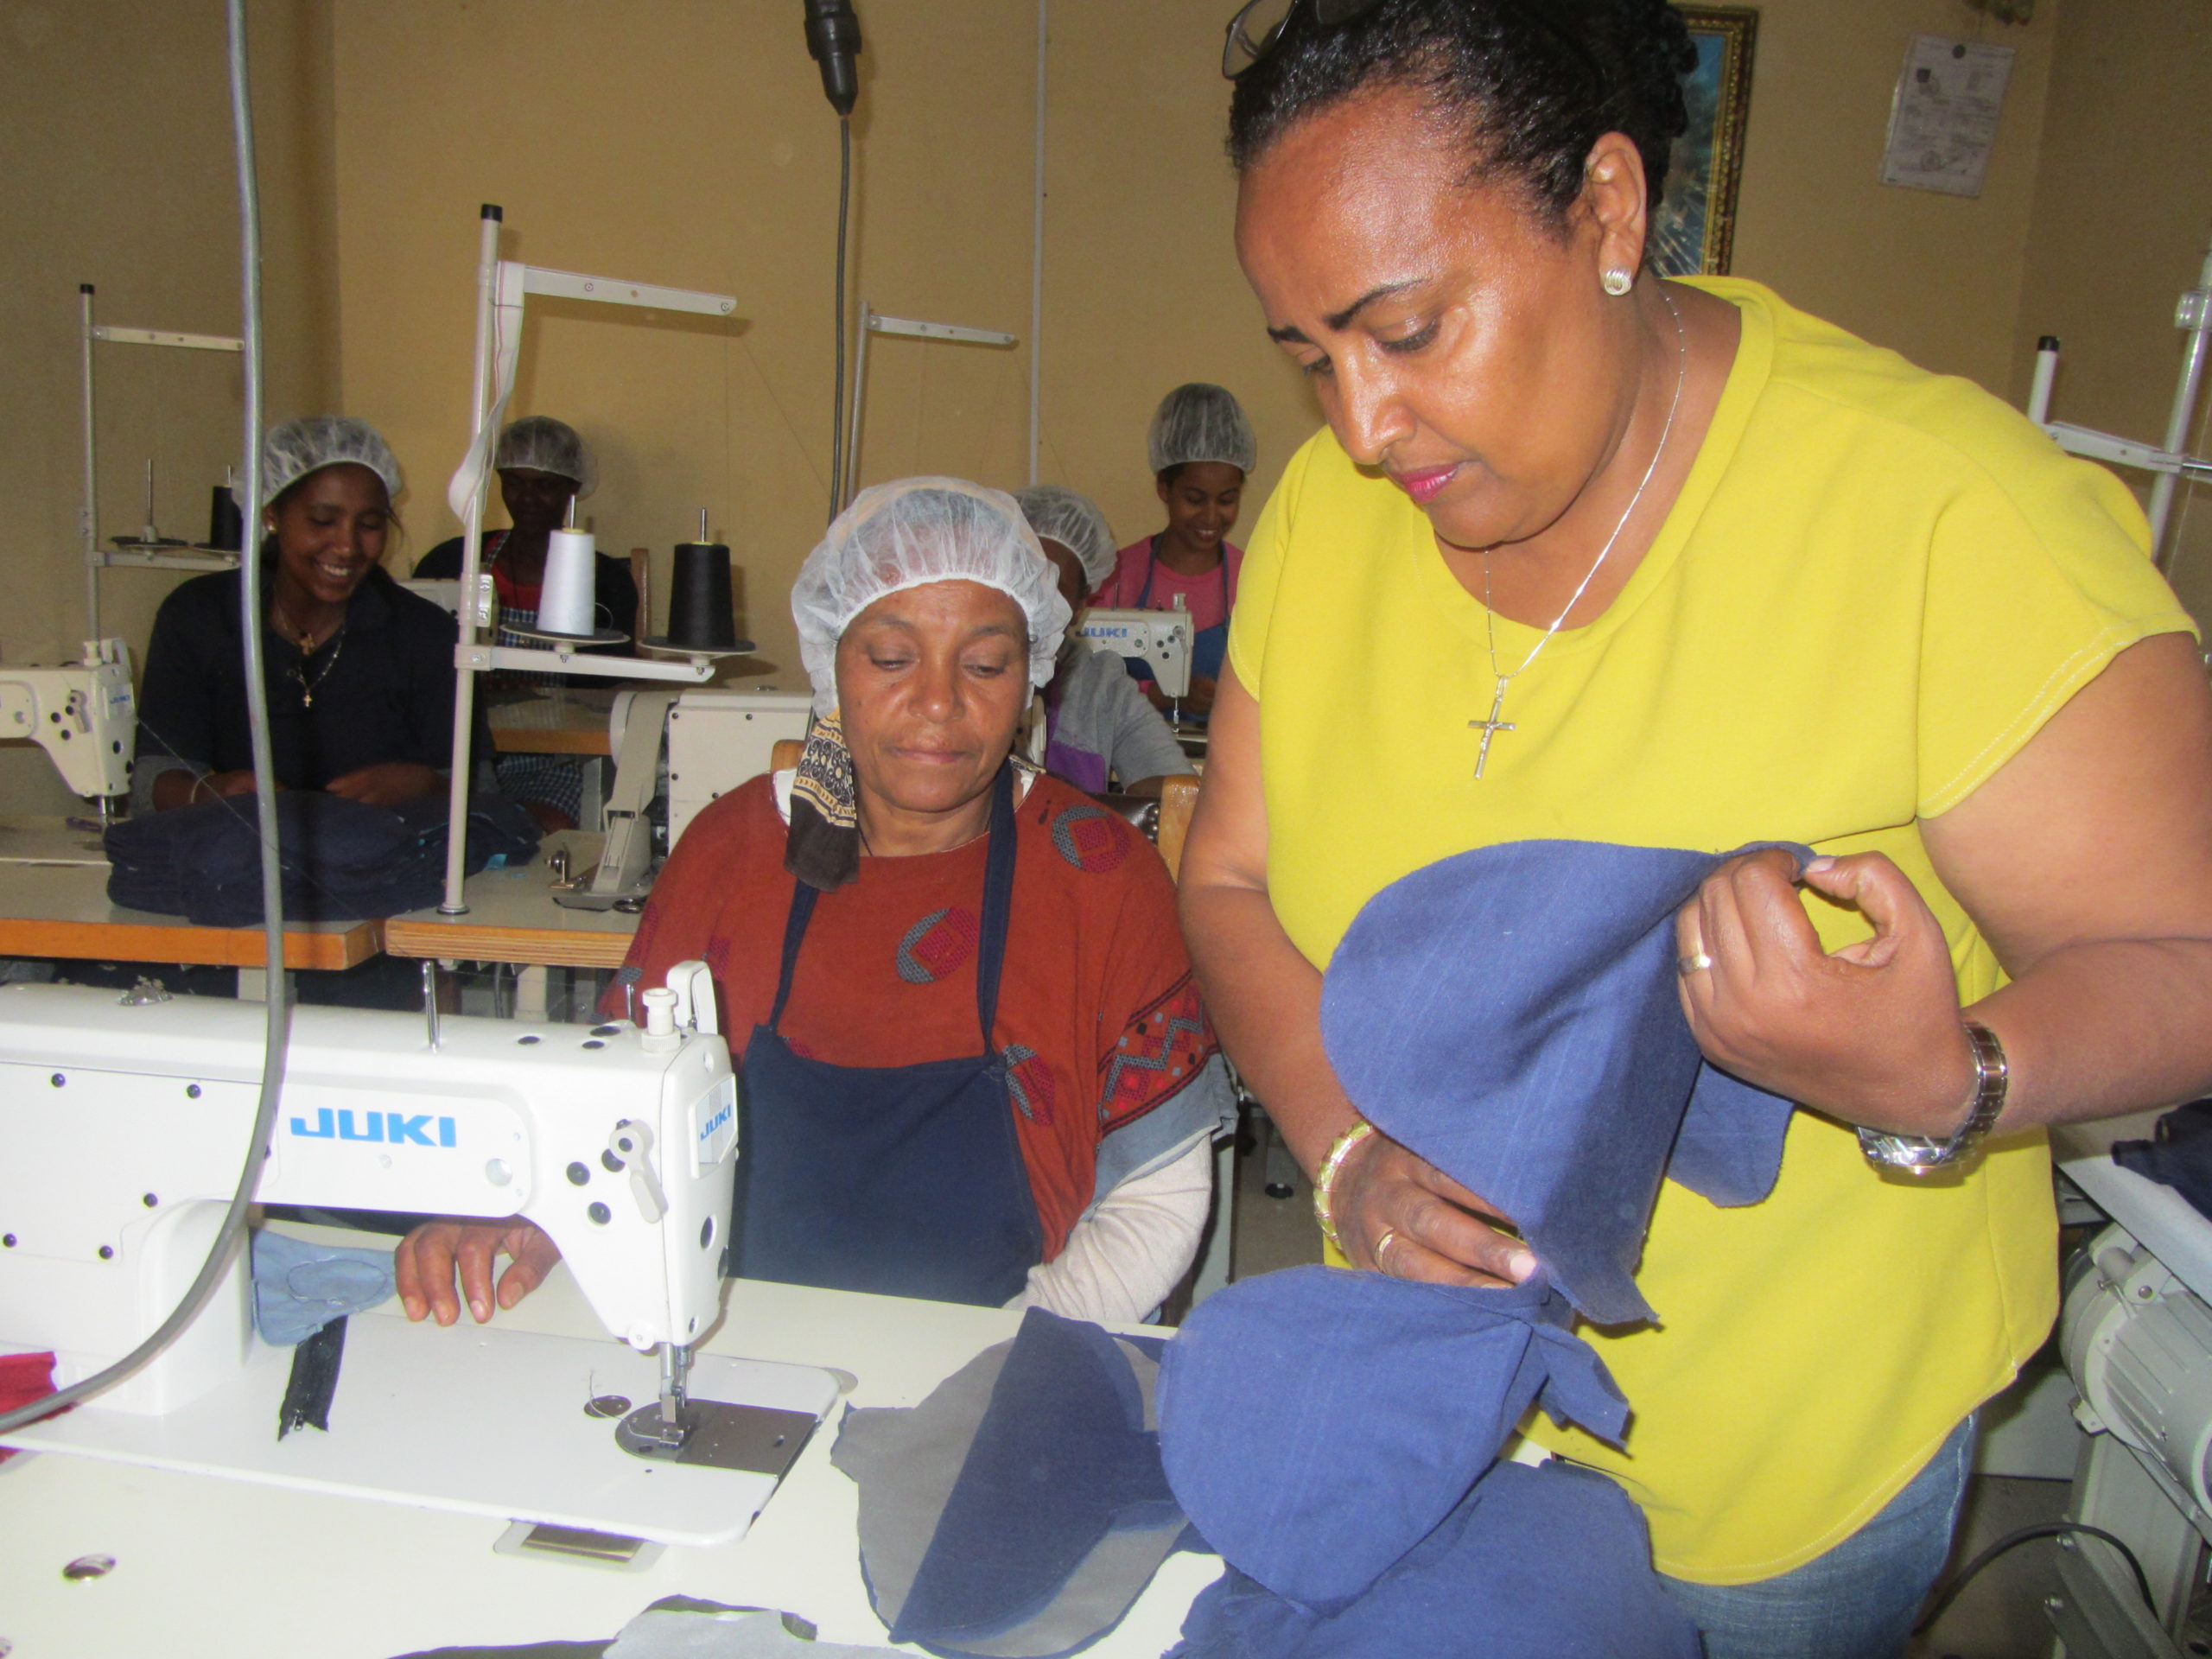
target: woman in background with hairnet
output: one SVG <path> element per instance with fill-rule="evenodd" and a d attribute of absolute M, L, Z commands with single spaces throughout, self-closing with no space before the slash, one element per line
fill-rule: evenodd
<path fill-rule="evenodd" d="M 484 531 L 481 568 L 493 573 L 500 608 L 500 645 L 531 646 L 537 643 L 509 631 L 535 625 L 551 531 L 563 525 L 572 502 L 588 496 L 596 484 L 595 467 L 581 435 L 567 423 L 532 415 L 504 428 L 493 456 L 502 499 L 511 519 L 509 529 Z M 497 768 L 501 790 L 527 806 L 547 830 L 575 828 L 581 804 L 582 761 L 561 756 L 517 754 L 501 757 Z M 637 588 L 625 563 L 599 553 L 594 569 L 594 595 L 600 626 L 635 637 L 639 600 Z M 462 538 L 454 537 L 431 549 L 414 568 L 416 580 L 453 580 L 461 574 Z M 529 683 L 556 682 L 562 676 L 524 676 Z"/>
<path fill-rule="evenodd" d="M 1248 417 L 1232 394 L 1220 385 L 1191 382 L 1167 393 L 1154 415 L 1148 438 L 1149 462 L 1169 518 L 1164 530 L 1120 550 L 1116 569 L 1092 597 L 1100 607 L 1173 610 L 1179 599 L 1192 615 L 1194 634 L 1190 692 L 1180 700 L 1180 713 L 1201 719 L 1210 714 L 1226 649 L 1229 620 L 1244 552 L 1226 540 L 1238 517 L 1243 487 L 1256 461 L 1256 442 Z M 1169 706 L 1147 671 L 1133 663 L 1129 669 L 1156 707 Z"/>
<path fill-rule="evenodd" d="M 326 791 L 383 807 L 442 790 L 451 756 L 456 624 L 442 608 L 399 587 L 381 567 L 403 474 L 386 444 L 365 421 L 318 416 L 287 422 L 267 434 L 261 454 L 264 648 L 276 788 Z M 241 654 L 238 571 L 207 575 L 181 583 L 162 603 L 156 619 L 139 696 L 134 810 L 162 810 L 255 791 Z"/>
<path fill-rule="evenodd" d="M 1036 1305 L 1081 1318 L 1135 1319 L 1158 1306 L 1191 1264 L 1208 1208 L 1211 1137 L 1230 1107 L 1224 1073 L 1195 992 L 1166 871 L 1142 837 L 1083 794 L 1009 758 L 1032 690 L 1047 681 L 1069 613 L 1034 535 L 1011 497 L 956 480 L 918 478 L 864 490 L 804 565 L 791 597 L 816 714 L 798 768 L 746 783 L 695 817 L 658 878 L 627 962 L 652 988 L 679 961 L 703 959 L 715 977 L 723 1027 L 742 1048 L 742 1145 L 732 1268 L 742 1276 L 985 1305 Z M 431 1224 L 412 1234 L 398 1253 L 399 1291 L 410 1318 L 457 1319 L 454 1277 L 478 1321 L 537 1285 L 555 1254 L 542 1232 L 512 1223 Z M 491 1262 L 501 1251 L 514 1258 L 493 1291 Z"/>
<path fill-rule="evenodd" d="M 1087 792 L 1105 792 L 1110 785 L 1130 795 L 1157 796 L 1166 776 L 1193 771 L 1161 715 L 1144 698 L 1116 654 L 1090 649 L 1071 626 L 1044 694 L 1046 727 L 1045 769 Z M 1117 555 L 1110 530 L 1096 505 L 1077 492 L 1056 485 L 1035 485 L 1014 493 L 1058 576 L 1058 590 L 1073 614 L 1080 615 L 1089 591 L 1111 577 Z"/>

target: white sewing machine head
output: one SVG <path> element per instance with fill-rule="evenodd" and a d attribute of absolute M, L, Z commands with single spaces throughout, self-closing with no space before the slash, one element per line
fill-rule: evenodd
<path fill-rule="evenodd" d="M 34 740 L 46 750 L 67 787 L 81 797 L 99 799 L 126 794 L 130 791 L 136 739 L 135 702 L 127 649 L 119 639 L 86 642 L 84 660 L 55 666 L 0 666 L 0 738 Z"/>
<path fill-rule="evenodd" d="M 1164 695 L 1174 699 L 1188 694 L 1194 632 L 1187 610 L 1165 611 L 1090 608 L 1082 613 L 1076 626 L 1077 632 L 1094 650 L 1104 651 L 1147 663 Z"/>
<path fill-rule="evenodd" d="M 550 1234 L 600 1320 L 634 1349 L 696 1344 L 718 1319 L 737 1147 L 736 1084 L 706 995 L 696 1029 L 677 1027 L 662 1011 L 692 1000 L 689 987 L 650 995 L 657 1032 L 622 1026 L 531 1027 L 490 1019 L 447 1017 L 432 1047 L 423 1015 L 304 1007 L 294 1011 L 277 1119 L 257 1197 L 266 1201 L 487 1217 L 521 1215 Z M 257 1100 L 264 1011 L 257 1004 L 190 997 L 130 1006 L 108 991 L 39 986 L 0 992 L 0 1352 L 56 1351 L 58 1386 L 80 1379 L 129 1352 L 167 1317 L 202 1263 L 242 1167 Z M 222 1289 L 173 1348 L 99 1402 L 118 1411 L 167 1413 L 223 1382 L 243 1367 L 252 1335 L 244 1255 Z"/>

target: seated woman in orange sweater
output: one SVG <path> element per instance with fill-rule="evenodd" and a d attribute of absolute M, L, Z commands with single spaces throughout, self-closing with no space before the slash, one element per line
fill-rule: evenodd
<path fill-rule="evenodd" d="M 817 713 L 798 772 L 755 779 L 700 814 L 662 871 L 628 960 L 648 986 L 690 957 L 709 963 L 741 1065 L 741 1147 L 734 1270 L 746 1276 L 982 1304 L 1035 1304 L 1077 1317 L 1135 1319 L 1157 1306 L 1191 1264 L 1208 1207 L 1211 1140 L 1230 1106 L 1224 1071 L 1194 988 L 1166 870 L 1143 838 L 1080 792 L 1008 758 L 1032 689 L 1049 677 L 1068 611 L 1035 537 L 1011 498 L 952 480 L 914 480 L 865 491 L 805 564 L 792 598 Z M 410 1317 L 455 1320 L 454 1275 L 478 1320 L 533 1288 L 554 1257 L 549 1240 L 526 1224 L 434 1224 L 401 1247 L 398 1287 Z M 514 1259 L 493 1290 L 491 1262 L 502 1250 Z"/>

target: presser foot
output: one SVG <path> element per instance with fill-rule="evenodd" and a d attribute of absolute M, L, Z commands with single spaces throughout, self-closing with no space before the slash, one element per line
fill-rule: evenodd
<path fill-rule="evenodd" d="M 693 1399 L 682 1404 L 674 1435 L 671 1434 L 658 1402 L 639 1408 L 624 1418 L 615 1429 L 616 1443 L 632 1455 L 652 1460 L 748 1472 L 780 1479 L 803 1451 L 818 1420 L 812 1413 Z"/>

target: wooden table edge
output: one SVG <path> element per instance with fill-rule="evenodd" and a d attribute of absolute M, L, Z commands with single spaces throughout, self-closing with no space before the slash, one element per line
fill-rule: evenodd
<path fill-rule="evenodd" d="M 257 927 L 203 927 L 183 922 L 87 922 L 40 918 L 0 918 L 0 953 L 73 959 L 257 968 L 265 964 L 264 937 Z M 286 968 L 328 970 L 352 968 L 379 952 L 381 924 L 363 920 L 337 931 L 285 931 L 284 960 Z"/>
<path fill-rule="evenodd" d="M 620 968 L 626 958 L 634 936 L 629 932 L 563 931 L 451 920 L 396 918 L 385 924 L 385 950 L 394 956 L 593 968 Z"/>

